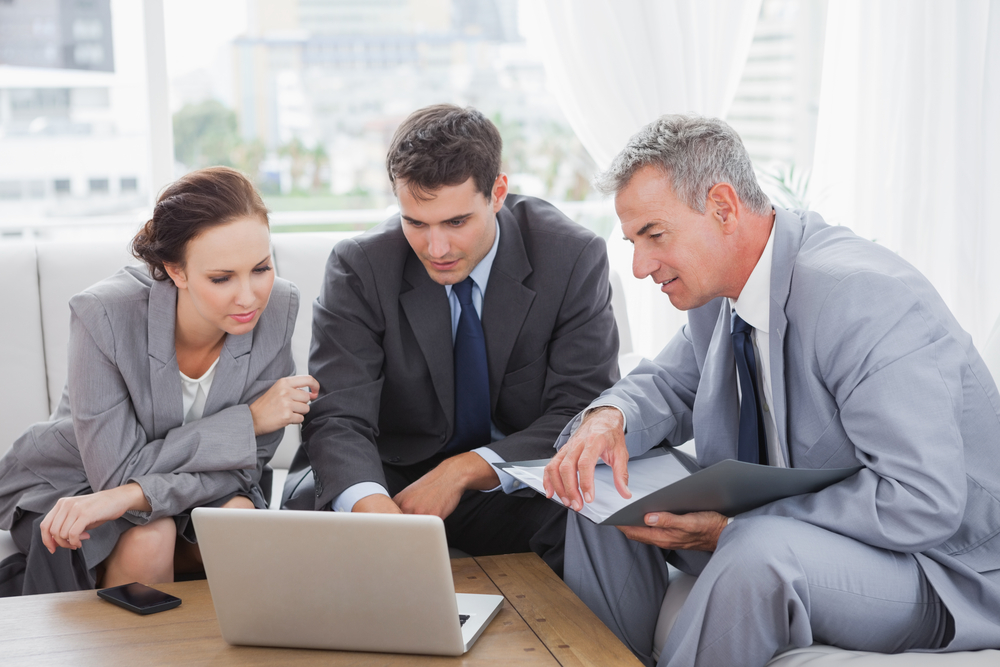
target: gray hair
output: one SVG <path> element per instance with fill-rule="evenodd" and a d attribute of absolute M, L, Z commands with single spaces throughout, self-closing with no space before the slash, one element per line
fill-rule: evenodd
<path fill-rule="evenodd" d="M 608 169 L 595 180 L 596 187 L 605 194 L 618 194 L 626 187 L 637 171 L 647 166 L 656 166 L 670 177 L 676 195 L 693 210 L 704 213 L 708 192 L 716 183 L 725 182 L 733 186 L 741 202 L 756 214 L 770 213 L 771 203 L 758 184 L 750 158 L 738 134 L 722 120 L 697 116 L 665 115 L 645 126 L 632 136 L 625 148 L 616 156 Z"/>

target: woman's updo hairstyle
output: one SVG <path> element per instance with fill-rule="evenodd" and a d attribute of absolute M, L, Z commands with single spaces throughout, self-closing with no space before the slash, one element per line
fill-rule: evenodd
<path fill-rule="evenodd" d="M 157 281 L 170 280 L 163 264 L 184 266 L 186 246 L 190 240 L 211 227 L 227 223 L 239 218 L 256 217 L 268 225 L 268 212 L 260 196 L 249 179 L 241 173 L 228 167 L 211 167 L 191 172 L 166 187 L 158 199 L 152 217 L 135 236 L 131 245 L 132 254 L 147 265 L 150 275 Z"/>

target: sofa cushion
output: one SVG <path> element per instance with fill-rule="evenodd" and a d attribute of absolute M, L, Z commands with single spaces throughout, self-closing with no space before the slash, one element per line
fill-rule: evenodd
<path fill-rule="evenodd" d="M 971 651 L 940 654 L 920 653 L 906 653 L 890 655 L 861 651 L 851 651 L 819 644 L 808 647 L 793 649 L 779 654 L 767 663 L 767 667 L 897 667 L 982 667 L 1000 665 L 1000 650 Z M 696 579 L 671 567 L 668 589 L 662 604 L 654 636 L 653 657 L 658 659 L 670 630 Z"/>
<path fill-rule="evenodd" d="M 0 391 L 0 456 L 7 452 L 16 438 L 31 424 L 45 419 L 50 413 L 47 389 L 38 282 L 38 270 L 34 243 L 2 243 L 0 247 L 0 283 L 4 286 L 3 315 L 0 319 L 0 366 L 3 370 L 4 379 Z"/>
<path fill-rule="evenodd" d="M 67 358 L 70 313 L 68 304 L 70 297 L 116 272 L 125 264 L 139 264 L 137 260 L 128 251 L 128 239 L 114 242 L 103 241 L 87 242 L 39 242 L 37 246 L 39 287 L 49 404 L 49 413 L 53 412 L 62 394 L 66 382 L 68 365 Z"/>
<path fill-rule="evenodd" d="M 307 374 L 313 304 L 318 296 L 325 271 L 326 261 L 336 243 L 360 232 L 307 232 L 303 233 L 275 233 L 271 235 L 275 273 L 297 285 L 300 293 L 300 305 L 292 341 L 293 360 L 298 374 Z M 298 425 L 290 425 L 271 462 L 272 467 L 276 469 L 289 467 L 300 442 Z"/>

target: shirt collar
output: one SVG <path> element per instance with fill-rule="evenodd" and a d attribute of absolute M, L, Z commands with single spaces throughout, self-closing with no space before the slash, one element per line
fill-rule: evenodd
<path fill-rule="evenodd" d="M 773 221 L 771 231 L 763 252 L 736 301 L 729 299 L 730 307 L 735 310 L 740 317 L 754 328 L 765 332 L 769 331 L 770 280 L 773 251 L 773 244 L 776 225 Z"/>
<path fill-rule="evenodd" d="M 470 276 L 475 284 L 484 298 L 491 269 L 497 253 L 500 236 L 500 230 L 499 223 L 496 222 L 494 242 L 490 250 L 487 254 L 471 271 Z M 447 296 L 450 298 L 452 290 L 452 285 L 445 285 Z"/>

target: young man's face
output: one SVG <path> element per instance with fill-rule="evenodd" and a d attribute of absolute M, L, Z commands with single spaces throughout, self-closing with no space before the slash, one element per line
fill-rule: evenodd
<path fill-rule="evenodd" d="M 421 192 L 419 198 L 412 193 L 404 180 L 397 181 L 396 188 L 404 235 L 432 279 L 441 285 L 452 285 L 464 280 L 491 249 L 496 235 L 495 223 L 496 215 L 503 204 L 507 193 L 507 176 L 501 173 L 494 183 L 490 197 L 486 197 L 476 189 L 475 182 L 471 177 L 462 184 L 444 187 L 432 192 Z"/>

